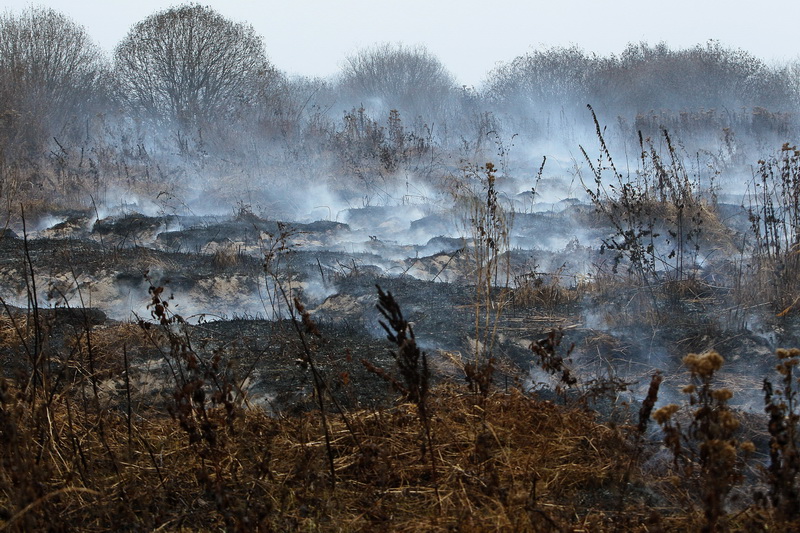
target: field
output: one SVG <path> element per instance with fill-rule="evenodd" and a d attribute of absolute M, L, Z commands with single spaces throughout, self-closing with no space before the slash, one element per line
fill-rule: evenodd
<path fill-rule="evenodd" d="M 632 43 L 620 56 L 600 57 L 572 47 L 534 51 L 495 68 L 479 88 L 458 87 L 441 63 L 423 48 L 382 45 L 353 54 L 335 79 L 290 78 L 271 66 L 254 31 L 195 4 L 158 12 L 134 27 L 110 60 L 102 57 L 79 26 L 53 11 L 38 9 L 0 16 L 0 530 L 14 531 L 790 531 L 800 528 L 800 410 L 797 399 L 800 352 L 800 173 L 798 64 L 772 66 L 713 42 L 686 50 Z M 50 46 L 76 52 L 50 71 L 42 56 Z"/>
<path fill-rule="evenodd" d="M 757 209 L 711 201 L 690 186 L 681 205 L 657 194 L 612 198 L 587 188 L 591 200 L 515 214 L 495 192 L 495 169 L 490 165 L 474 177 L 480 195 L 460 199 L 455 206 L 427 215 L 403 226 L 399 217 L 387 230 L 383 225 L 400 207 L 353 208 L 344 215 L 349 222 L 273 222 L 244 209 L 228 217 L 146 216 L 130 211 L 98 220 L 88 211 L 71 211 L 53 226 L 3 237 L 2 410 L 4 511 L 5 526 L 22 530 L 54 528 L 50 516 L 63 516 L 63 529 L 106 530 L 125 522 L 133 530 L 461 530 L 465 531 L 762 530 L 791 527 L 797 520 L 795 367 L 800 352 L 775 348 L 797 345 L 793 247 L 760 236 L 780 235 L 778 218 L 756 226 Z M 787 164 L 796 180 L 796 152 L 785 149 L 771 165 Z M 595 233 L 604 250 L 564 238 Z M 567 241 L 563 249 L 525 248 L 524 244 Z M 747 231 L 752 247 L 745 252 L 734 245 Z M 413 237 L 438 231 L 445 233 L 414 245 Z M 470 213 L 457 239 L 459 209 Z M 542 272 L 535 261 L 559 267 Z M 681 185 L 663 181 L 666 193 Z"/>

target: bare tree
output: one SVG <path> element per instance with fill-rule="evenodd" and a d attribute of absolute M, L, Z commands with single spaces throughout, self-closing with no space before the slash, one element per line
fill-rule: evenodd
<path fill-rule="evenodd" d="M 799 56 L 784 67 L 783 71 L 788 81 L 787 84 L 791 92 L 793 99 L 795 108 L 800 107 L 800 56 Z"/>
<path fill-rule="evenodd" d="M 30 8 L 17 15 L 7 12 L 0 17 L 0 117 L 0 136 L 7 157 L 12 156 L 8 152 L 16 148 L 30 155 L 41 149 L 43 144 L 54 135 L 63 135 L 80 130 L 91 103 L 99 94 L 106 63 L 98 47 L 93 44 L 83 28 L 59 12 L 46 8 Z"/>
<path fill-rule="evenodd" d="M 450 103 L 455 94 L 456 86 L 455 80 L 440 61 L 423 47 L 407 47 L 400 45 L 382 44 L 361 51 L 347 58 L 344 64 L 340 82 L 343 89 L 353 101 L 349 103 L 356 106 L 362 105 L 383 115 L 393 108 L 413 117 L 421 115 L 427 120 L 434 120 Z"/>
<path fill-rule="evenodd" d="M 593 78 L 596 100 L 606 99 L 617 109 L 626 109 L 645 113 L 651 110 L 666 110 L 677 111 L 722 108 L 733 109 L 762 107 L 775 111 L 792 111 L 792 100 L 785 73 L 768 65 L 745 51 L 726 47 L 715 41 L 710 42 L 685 49 L 671 49 L 664 42 L 653 45 L 645 43 L 629 44 L 620 56 L 605 62 L 604 69 Z"/>
<path fill-rule="evenodd" d="M 588 94 L 593 74 L 597 71 L 600 61 L 596 56 L 588 54 L 576 46 L 566 48 L 558 47 L 542 50 L 537 50 L 516 58 L 508 63 L 501 65 L 489 73 L 486 82 L 485 95 L 494 103 L 506 107 L 509 111 L 521 112 L 540 111 L 572 106 L 582 106 L 588 103 Z"/>
<path fill-rule="evenodd" d="M 250 105 L 260 101 L 269 85 L 278 75 L 266 57 L 262 40 L 250 25 L 230 21 L 208 7 L 191 4 L 168 9 L 154 14 L 135 25 L 115 50 L 115 70 L 121 98 L 134 110 L 157 118 L 177 121 L 179 126 L 185 127 L 230 117 Z"/>

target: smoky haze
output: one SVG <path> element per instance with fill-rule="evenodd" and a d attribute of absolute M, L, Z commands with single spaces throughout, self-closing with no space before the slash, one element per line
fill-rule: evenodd
<path fill-rule="evenodd" d="M 424 281 L 465 281 L 458 254 L 474 236 L 474 202 L 488 194 L 509 214 L 505 251 L 515 253 L 517 284 L 553 282 L 576 290 L 603 269 L 643 260 L 636 239 L 651 238 L 638 274 L 640 281 L 704 269 L 714 255 L 692 251 L 698 232 L 668 227 L 669 214 L 645 210 L 598 225 L 595 208 L 626 206 L 630 196 L 659 189 L 683 217 L 684 197 L 720 205 L 740 231 L 750 231 L 740 208 L 756 188 L 753 169 L 797 140 L 800 97 L 800 62 L 770 65 L 744 50 L 711 41 L 677 49 L 666 43 L 630 43 L 620 54 L 602 55 L 574 46 L 533 49 L 491 69 L 477 88 L 460 85 L 448 66 L 424 46 L 385 41 L 367 45 L 344 57 L 339 72 L 325 79 L 290 75 L 277 68 L 252 25 L 229 19 L 208 7 L 185 5 L 160 11 L 132 24 L 110 58 L 103 57 L 80 24 L 47 7 L 6 13 L 0 17 L 0 193 L 6 227 L 21 233 L 23 217 L 43 238 L 80 219 L 77 230 L 113 247 L 155 246 L 162 251 L 227 258 L 263 256 L 263 246 L 242 237 L 244 225 L 271 239 L 287 221 L 305 229 L 292 243 L 312 253 L 347 253 L 352 261 L 317 259 L 304 290 L 319 304 L 336 291 L 326 280 L 329 273 L 365 269 L 387 275 L 409 275 Z M 115 239 L 120 217 L 153 217 L 159 222 L 131 239 Z M 255 286 L 230 284 L 250 298 L 231 302 L 251 314 L 264 305 L 264 296 Z M 694 223 L 705 219 L 699 210 L 686 215 Z M 744 254 L 744 250 L 718 247 L 715 252 Z M 614 231 L 634 242 L 614 241 Z M 209 228 L 227 232 L 222 240 Z M 597 260 L 597 249 L 611 253 Z"/>
<path fill-rule="evenodd" d="M 479 89 L 460 86 L 446 65 L 424 46 L 384 42 L 358 49 L 343 59 L 340 73 L 325 79 L 290 76 L 274 67 L 260 37 L 249 24 L 233 21 L 206 7 L 187 5 L 156 12 L 132 25 L 107 61 L 81 26 L 56 11 L 42 7 L 4 14 L 0 28 L 4 119 L 0 133 L 6 217 L 12 227 L 19 230 L 19 200 L 35 201 L 27 214 L 52 220 L 53 212 L 89 208 L 97 218 L 134 211 L 149 215 L 230 216 L 245 210 L 267 219 L 302 222 L 321 220 L 354 224 L 356 209 L 399 207 L 376 225 L 372 220 L 355 227 L 369 238 L 409 240 L 406 244 L 422 245 L 435 236 L 459 238 L 457 200 L 462 191 L 480 192 L 479 168 L 491 160 L 498 170 L 496 186 L 504 205 L 520 213 L 564 210 L 566 201 L 586 202 L 589 165 L 605 147 L 632 176 L 641 171 L 646 150 L 679 159 L 693 179 L 727 201 L 740 204 L 752 176 L 752 165 L 796 136 L 800 90 L 798 62 L 772 67 L 745 51 L 713 41 L 677 49 L 665 43 L 631 43 L 620 55 L 599 55 L 576 46 L 544 48 L 525 53 L 487 72 Z M 537 240 L 518 234 L 515 243 L 552 249 L 569 241 L 571 236 Z M 436 219 L 441 223 L 428 231 L 423 222 Z"/>
<path fill-rule="evenodd" d="M 494 160 L 501 168 L 509 195 L 527 191 L 543 156 L 549 158 L 541 179 L 562 182 L 568 194 L 581 189 L 573 185 L 583 163 L 580 146 L 591 152 L 598 145 L 588 104 L 592 104 L 609 141 L 633 164 L 640 149 L 638 135 L 658 141 L 665 128 L 687 156 L 701 166 L 731 180 L 746 178 L 748 165 L 791 138 L 797 128 L 798 63 L 770 66 L 746 52 L 714 41 L 679 50 L 662 43 L 632 43 L 619 55 L 601 56 L 574 46 L 532 50 L 487 72 L 479 89 L 460 87 L 446 66 L 425 47 L 383 42 L 355 51 L 343 59 L 340 73 L 326 79 L 291 77 L 276 70 L 253 27 L 227 19 L 209 8 L 186 6 L 158 12 L 132 25 L 108 62 L 100 55 L 82 27 L 57 12 L 39 7 L 3 16 L 3 91 L 6 111 L 3 131 L 3 160 L 26 174 L 32 160 L 44 165 L 28 185 L 42 192 L 49 178 L 66 204 L 126 204 L 135 201 L 198 213 L 232 211 L 239 201 L 284 217 L 315 218 L 325 209 L 329 218 L 349 207 L 447 199 L 449 178 L 470 165 Z M 56 48 L 52 67 L 60 80 L 37 67 Z M 173 47 L 155 46 L 159 39 Z"/>

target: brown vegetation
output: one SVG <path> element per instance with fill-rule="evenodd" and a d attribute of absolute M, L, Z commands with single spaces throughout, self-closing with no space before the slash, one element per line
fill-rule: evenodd
<path fill-rule="evenodd" d="M 726 406 L 732 392 L 713 383 L 723 359 L 718 353 L 690 354 L 684 361 L 692 375 L 685 419 L 678 404 L 654 410 L 662 378 L 656 375 L 641 409 L 618 404 L 614 418 L 587 406 L 611 381 L 587 383 L 573 394 L 563 393 L 561 405 L 515 388 L 480 393 L 456 380 L 441 379 L 430 387 L 426 356 L 414 344 L 414 335 L 391 294 L 378 292 L 388 337 L 397 347 L 397 372 L 367 364 L 401 392 L 393 406 L 347 409 L 335 400 L 330 376 L 315 368 L 315 396 L 335 410 L 319 423 L 316 410 L 276 416 L 246 404 L 238 379 L 221 351 L 204 353 L 158 287 L 151 287 L 152 318 L 109 330 L 78 320 L 63 349 L 18 364 L 19 376 L 3 378 L 0 387 L 0 439 L 3 467 L 0 471 L 0 519 L 7 530 L 111 530 L 123 524 L 130 529 L 271 531 L 284 530 L 346 531 L 383 529 L 391 531 L 589 531 L 767 530 L 797 527 L 793 504 L 797 499 L 795 368 L 797 350 L 778 352 L 785 384 L 777 395 L 770 386 L 767 396 L 772 465 L 762 471 L 744 468 L 756 447 L 741 437 L 738 415 Z M 143 344 L 157 347 L 169 365 L 171 378 L 162 384 L 165 401 L 147 402 L 132 382 L 128 350 Z M 545 370 L 561 374 L 561 384 L 568 388 L 577 383 L 564 363 L 570 354 L 560 347 L 563 332 L 554 332 L 531 347 Z M 30 348 L 28 330 L 35 327 L 35 315 L 9 312 L 3 331 L 5 349 Z M 746 476 L 768 489 L 769 499 L 745 491 L 729 502 L 727 497 Z M 664 443 L 674 460 L 661 457 L 662 446 L 648 429 L 650 414 L 664 429 Z M 323 337 L 299 302 L 294 303 L 309 336 Z M 309 344 L 296 355 L 306 366 L 315 364 Z M 360 385 L 340 374 L 338 380 L 346 389 Z"/>
<path fill-rule="evenodd" d="M 714 43 L 676 52 L 663 45 L 630 45 L 620 57 L 597 58 L 574 48 L 533 53 L 494 70 L 482 92 L 458 87 L 443 65 L 423 48 L 383 45 L 352 55 L 338 80 L 287 79 L 272 67 L 253 29 L 193 4 L 156 13 L 135 26 L 116 50 L 114 66 L 106 63 L 80 27 L 52 10 L 0 15 L 0 240 L 3 290 L 20 297 L 21 309 L 0 298 L 0 531 L 55 531 L 775 531 L 800 529 L 798 349 L 777 349 L 777 377 L 769 375 L 765 336 L 794 342 L 800 299 L 800 151 L 787 142 L 775 154 L 763 147 L 797 133 L 797 86 L 790 73 Z M 608 101 L 618 137 L 638 133 L 636 170 L 625 170 L 612 158 L 612 136 L 590 108 L 600 155 L 577 162 L 572 176 L 588 199 L 534 213 L 545 182 L 568 182 L 563 174 L 544 177 L 544 161 L 528 190 L 530 160 L 510 158 L 513 143 L 576 137 L 584 130 L 564 108 L 589 100 Z M 313 279 L 293 261 L 305 242 L 318 251 L 351 228 L 338 220 L 340 205 L 401 211 L 416 202 L 427 217 L 460 219 L 465 239 L 425 234 L 425 247 L 395 243 L 401 272 L 355 261 L 387 245 L 370 232 L 345 261 L 315 259 Z M 257 291 L 269 320 L 241 322 L 232 336 L 221 338 L 203 314 L 190 325 L 171 292 L 182 282 L 196 289 L 190 305 L 205 306 L 217 273 L 225 273 L 230 292 Z M 101 283 L 144 288 L 147 310 L 125 324 L 109 321 L 81 291 Z M 754 148 L 761 155 L 740 206 L 718 202 L 717 178 L 745 167 Z M 765 416 L 732 408 L 734 394 L 749 393 L 762 372 Z M 438 324 L 443 342 L 428 354 L 412 314 Z M 210 223 L 192 211 L 221 206 L 235 213 L 230 221 Z M 328 218 L 297 229 L 282 221 L 321 208 Z M 375 301 L 386 340 L 376 340 L 363 307 Z M 317 279 L 330 299 L 307 309 L 304 291 Z M 721 144 L 700 156 L 677 140 L 698 144 L 710 138 Z M 62 220 L 29 240 L 28 221 Z M 184 231 L 164 230 L 179 214 L 196 225 Z M 445 276 L 460 283 L 451 299 L 440 296 Z M 515 209 L 524 204 L 527 217 L 525 230 L 515 228 Z M 417 290 L 370 293 L 375 283 Z M 267 394 L 256 399 L 249 384 L 269 381 Z M 66 53 L 48 69 L 38 68 L 56 49 Z M 410 283 L 412 268 L 427 275 L 428 285 Z M 542 249 L 573 231 L 558 251 Z M 423 310 L 401 311 L 404 296 Z M 517 249 L 514 242 L 536 238 L 534 247 Z M 735 377 L 721 375 L 727 354 Z M 664 402 L 684 384 L 676 404 Z M 146 205 L 155 217 L 131 212 Z M 632 370 L 617 374 L 621 358 Z"/>

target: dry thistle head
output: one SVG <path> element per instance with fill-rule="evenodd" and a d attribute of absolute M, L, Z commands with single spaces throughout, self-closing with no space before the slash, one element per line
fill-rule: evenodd
<path fill-rule="evenodd" d="M 712 350 L 699 354 L 691 353 L 684 357 L 683 362 L 690 370 L 693 374 L 705 378 L 710 378 L 715 372 L 719 370 L 724 362 L 723 357 L 717 352 Z"/>
<path fill-rule="evenodd" d="M 755 444 L 751 441 L 745 441 L 740 444 L 740 448 L 744 453 L 748 455 L 752 455 L 756 450 Z"/>
<path fill-rule="evenodd" d="M 733 393 L 728 389 L 719 389 L 712 392 L 712 397 L 719 402 L 726 402 L 733 397 Z"/>
<path fill-rule="evenodd" d="M 679 405 L 675 404 L 669 404 L 655 411 L 652 416 L 661 426 L 669 422 L 674 414 L 680 409 Z"/>
<path fill-rule="evenodd" d="M 796 357 L 800 356 L 800 349 L 796 348 L 787 349 L 783 348 L 776 349 L 776 354 L 779 359 L 784 359 Z"/>
<path fill-rule="evenodd" d="M 710 439 L 700 443 L 700 449 L 701 457 L 713 457 L 716 464 L 731 467 L 736 463 L 737 453 L 735 443 L 726 439 Z"/>
<path fill-rule="evenodd" d="M 790 379 L 794 371 L 794 367 L 800 365 L 800 350 L 794 348 L 792 349 L 778 349 L 776 352 L 779 362 L 775 369 L 785 378 Z"/>
<path fill-rule="evenodd" d="M 726 410 L 719 413 L 719 417 L 718 422 L 720 428 L 727 434 L 731 434 L 739 428 L 740 424 L 739 420 L 738 420 L 730 410 Z"/>

